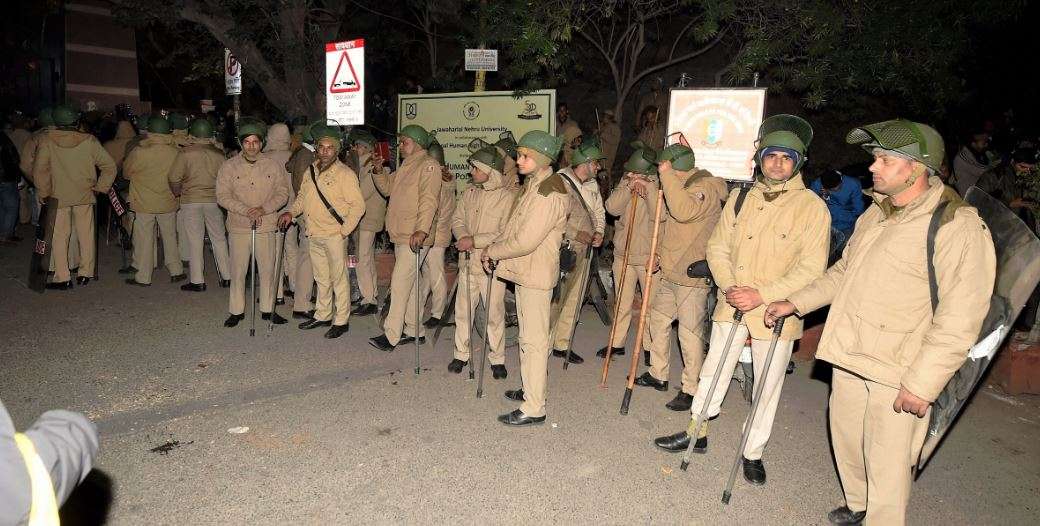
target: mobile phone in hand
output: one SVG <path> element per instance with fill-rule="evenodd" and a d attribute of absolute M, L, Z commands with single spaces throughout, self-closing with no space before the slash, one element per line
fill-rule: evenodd
<path fill-rule="evenodd" d="M 385 141 L 381 141 L 376 144 L 376 148 L 379 155 L 383 160 L 388 161 L 390 160 L 390 147 L 389 142 Z"/>

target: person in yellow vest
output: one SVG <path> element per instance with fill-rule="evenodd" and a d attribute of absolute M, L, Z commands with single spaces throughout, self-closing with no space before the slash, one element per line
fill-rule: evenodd
<path fill-rule="evenodd" d="M 440 166 L 442 183 L 438 201 L 438 207 L 434 222 L 433 230 L 434 242 L 428 253 L 421 273 L 422 279 L 420 285 L 420 303 L 425 305 L 425 298 L 430 297 L 431 317 L 424 322 L 425 328 L 434 328 L 439 324 L 446 308 L 448 287 L 446 282 L 444 261 L 446 249 L 452 242 L 451 224 L 456 204 L 455 190 L 456 186 L 454 175 L 445 167 L 443 147 L 434 139 L 428 151 Z"/>
<path fill-rule="evenodd" d="M 375 259 L 375 236 L 384 229 L 387 204 L 385 197 L 378 190 L 373 179 L 373 168 L 372 155 L 376 142 L 375 137 L 364 129 L 356 129 L 351 133 L 352 147 L 351 159 L 356 160 L 358 177 L 362 195 L 365 201 L 365 214 L 360 221 L 357 231 L 357 264 L 355 269 L 361 296 L 361 302 L 350 314 L 357 316 L 368 316 L 378 312 L 378 282 Z"/>
<path fill-rule="evenodd" d="M 255 256 L 257 268 L 261 318 L 282 325 L 288 321 L 274 311 L 275 234 L 279 213 L 289 198 L 289 189 L 283 172 L 284 168 L 262 153 L 267 130 L 263 123 L 252 119 L 243 119 L 236 132 L 241 152 L 224 162 L 218 172 L 216 191 L 218 204 L 227 211 L 227 225 L 231 266 L 231 284 L 229 298 L 229 316 L 224 323 L 224 327 L 234 327 L 243 320 L 246 304 L 245 284 L 250 265 L 252 229 L 255 230 Z"/>
<path fill-rule="evenodd" d="M 99 445 L 99 434 L 95 425 L 82 413 L 63 410 L 51 410 L 44 413 L 22 433 L 17 432 L 4 404 L 0 399 L 0 525 L 56 526 L 60 523 L 59 508 L 91 471 L 97 457 Z"/>
<path fill-rule="evenodd" d="M 126 279 L 127 285 L 150 286 L 152 278 L 155 231 L 157 225 L 162 239 L 165 261 L 172 283 L 186 279 L 182 262 L 180 258 L 177 235 L 177 200 L 171 188 L 171 170 L 178 155 L 178 148 L 174 143 L 168 121 L 160 116 L 152 116 L 148 123 L 149 136 L 129 153 L 124 163 L 124 177 L 130 182 L 129 205 L 135 213 L 132 241 L 137 271 L 135 277 Z"/>
<path fill-rule="evenodd" d="M 496 278 L 492 284 L 488 295 L 489 276 L 484 272 L 477 254 L 489 245 L 504 229 L 520 190 L 515 179 L 510 179 L 502 174 L 506 160 L 497 147 L 487 146 L 471 154 L 468 160 L 471 167 L 472 184 L 467 188 L 454 211 L 452 223 L 452 230 L 457 241 L 455 245 L 464 258 L 460 258 L 459 281 L 455 303 L 455 348 L 453 359 L 448 366 L 449 372 L 458 373 L 469 363 L 473 346 L 471 326 L 479 299 L 486 307 L 488 340 L 490 347 L 488 354 L 494 379 L 506 378 L 504 333 L 505 323 L 505 282 Z"/>
<path fill-rule="evenodd" d="M 402 162 L 395 172 L 388 174 L 383 165 L 384 160 L 378 157 L 374 162 L 374 180 L 381 193 L 390 196 L 386 219 L 390 239 L 395 245 L 395 263 L 390 286 L 390 309 L 384 324 L 384 333 L 370 339 L 370 344 L 378 349 L 389 352 L 398 345 L 412 342 L 415 337 L 425 342 L 425 327 L 414 317 L 417 299 L 415 283 L 420 270 L 416 262 L 416 253 L 420 263 L 434 243 L 433 229 L 442 183 L 440 164 L 426 152 L 432 141 L 432 136 L 419 125 L 409 125 L 402 128 L 399 137 Z"/>
<path fill-rule="evenodd" d="M 333 127 L 321 124 L 312 128 L 311 133 L 316 142 L 317 160 L 302 181 L 300 192 L 291 209 L 280 216 L 280 225 L 284 228 L 288 227 L 293 217 L 304 215 L 308 225 L 310 258 L 317 287 L 316 307 L 313 319 L 305 321 L 298 326 L 301 330 L 331 325 L 324 338 L 338 338 L 347 331 L 350 313 L 350 286 L 345 257 L 346 238 L 353 232 L 365 211 L 365 201 L 362 197 L 356 173 L 337 159 L 343 143 L 339 132 Z"/>
<path fill-rule="evenodd" d="M 553 171 L 552 162 L 560 153 L 562 140 L 543 131 L 530 131 L 522 137 L 518 147 L 518 170 L 526 176 L 524 185 L 502 232 L 479 254 L 484 269 L 495 278 L 514 282 L 519 325 L 519 340 L 522 389 L 505 391 L 508 399 L 522 402 L 518 410 L 498 416 L 498 421 L 506 425 L 521 426 L 544 423 L 546 417 L 547 369 L 551 345 L 549 320 L 551 296 L 559 276 L 559 252 L 566 226 L 569 195 L 562 175 Z"/>
<path fill-rule="evenodd" d="M 170 179 L 173 192 L 178 195 L 180 203 L 180 214 L 184 215 L 186 237 L 179 240 L 189 246 L 190 281 L 180 287 L 182 291 L 201 292 L 206 290 L 205 276 L 204 237 L 208 233 L 218 273 L 218 283 L 223 289 L 230 286 L 229 254 L 222 213 L 216 201 L 216 181 L 218 172 L 225 159 L 223 153 L 216 147 L 214 127 L 206 118 L 198 118 L 190 125 L 188 142 L 177 156 L 171 169 Z"/>
<path fill-rule="evenodd" d="M 68 250 L 72 228 L 78 232 L 80 262 L 76 284 L 83 286 L 96 277 L 95 258 L 96 200 L 95 193 L 107 193 L 115 178 L 116 172 L 115 163 L 97 140 L 91 135 L 78 131 L 79 113 L 68 106 L 57 106 L 53 113 L 57 129 L 41 136 L 32 171 L 37 190 L 37 199 L 41 203 L 50 196 L 57 198 L 58 206 L 53 235 L 53 256 L 55 267 L 54 279 L 47 288 L 67 290 L 72 288 L 71 275 L 68 259 Z"/>

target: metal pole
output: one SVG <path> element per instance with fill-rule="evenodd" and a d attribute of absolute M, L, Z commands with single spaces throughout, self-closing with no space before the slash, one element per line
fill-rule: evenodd
<path fill-rule="evenodd" d="M 251 227 L 251 241 L 250 268 L 251 314 L 250 337 L 255 336 L 256 306 L 256 233 L 257 225 L 254 220 Z"/>
<path fill-rule="evenodd" d="M 419 334 L 421 325 L 420 314 L 421 310 L 420 301 L 420 253 L 422 249 L 421 245 L 415 253 L 416 268 L 415 275 L 415 335 L 413 335 L 415 344 L 416 360 L 415 375 L 420 374 L 420 338 Z"/>
<path fill-rule="evenodd" d="M 576 289 L 573 293 L 578 295 L 575 304 L 568 340 L 568 349 L 563 364 L 563 369 L 567 371 L 573 350 L 573 336 L 580 313 L 586 297 L 588 281 L 594 251 L 591 243 L 587 248 L 587 255 L 582 273 Z"/>
<path fill-rule="evenodd" d="M 622 260 L 623 264 L 615 291 L 615 308 L 610 331 L 608 335 L 607 350 L 603 367 L 600 387 L 605 388 L 611 359 L 612 345 L 617 326 L 617 321 L 622 308 L 620 300 L 626 276 L 632 237 L 635 227 L 634 223 L 635 211 L 637 203 L 638 195 L 633 192 L 629 205 L 629 210 L 627 218 L 628 231 L 626 234 L 625 248 Z M 631 310 L 631 304 L 627 307 Z"/>
<path fill-rule="evenodd" d="M 279 227 L 278 232 L 277 243 L 279 247 L 276 253 L 277 257 L 275 264 L 274 282 L 272 290 L 272 295 L 271 314 L 268 326 L 268 334 L 273 331 L 274 322 L 277 305 L 275 297 L 281 281 L 282 263 L 284 257 L 286 229 Z"/>
<path fill-rule="evenodd" d="M 466 275 L 465 306 L 469 322 L 467 340 L 470 353 L 468 362 L 469 370 L 468 379 L 474 379 L 474 368 L 472 352 L 472 336 L 474 320 L 470 290 L 470 276 L 468 272 L 468 252 L 462 252 L 460 255 L 462 263 L 459 268 L 459 271 L 456 278 L 456 283 L 460 283 L 463 273 Z M 457 323 L 456 324 L 456 330 L 458 330 Z M 458 287 L 455 292 L 458 293 Z"/>
<path fill-rule="evenodd" d="M 478 379 L 478 386 L 476 394 L 477 398 L 483 398 L 483 386 L 484 372 L 486 368 L 486 358 L 488 353 L 489 343 L 488 325 L 489 323 L 489 305 L 490 295 L 495 276 L 495 263 L 489 260 L 489 267 L 491 271 L 488 282 L 487 295 L 485 303 L 485 319 L 484 344 L 482 352 L 481 363 Z"/>

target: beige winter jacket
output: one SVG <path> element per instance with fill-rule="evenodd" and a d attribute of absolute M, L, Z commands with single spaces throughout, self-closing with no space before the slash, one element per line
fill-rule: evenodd
<path fill-rule="evenodd" d="M 289 172 L 291 181 L 291 190 L 298 193 L 302 185 L 303 177 L 309 177 L 309 168 L 316 158 L 314 151 L 307 146 L 301 144 L 300 148 L 293 152 L 286 164 L 285 169 Z"/>
<path fill-rule="evenodd" d="M 290 146 L 291 140 L 291 135 L 288 126 L 282 123 L 275 123 L 268 130 L 266 145 L 263 151 L 264 155 L 271 158 L 282 168 L 283 176 L 290 191 L 289 198 L 284 210 L 287 210 L 291 208 L 296 195 L 292 185 L 291 175 L 288 169 L 288 162 L 291 156 Z"/>
<path fill-rule="evenodd" d="M 559 162 L 559 166 L 570 166 L 573 149 L 573 144 L 576 139 L 581 136 L 583 132 L 577 122 L 572 119 L 569 119 L 558 126 L 557 133 L 557 137 L 563 138 L 563 145 L 560 156 Z"/>
<path fill-rule="evenodd" d="M 423 150 L 419 150 L 409 157 L 406 157 L 396 171 L 390 174 L 374 175 L 373 179 L 380 192 L 390 197 L 386 218 L 386 226 L 391 242 L 398 244 L 407 244 L 412 234 L 419 231 L 427 234 L 423 246 L 432 246 L 434 242 L 432 231 L 442 184 L 440 165 Z"/>
<path fill-rule="evenodd" d="M 127 144 L 136 134 L 131 123 L 127 121 L 120 121 L 117 125 L 117 130 L 114 138 L 104 143 L 104 148 L 114 160 L 118 170 L 122 170 L 123 163 L 126 155 Z"/>
<path fill-rule="evenodd" d="M 53 127 L 47 127 L 33 132 L 23 145 L 20 151 L 20 163 L 19 167 L 28 181 L 34 182 L 33 170 L 41 138 L 54 129 Z"/>
<path fill-rule="evenodd" d="M 357 159 L 351 154 L 350 159 L 356 161 L 359 169 L 355 171 L 358 175 L 361 193 L 365 201 L 365 213 L 359 224 L 359 229 L 370 232 L 379 232 L 384 229 L 387 204 L 386 198 L 380 193 L 373 180 L 371 154 L 366 154 Z"/>
<path fill-rule="evenodd" d="M 689 172 L 671 170 L 661 173 L 661 184 L 664 191 L 665 209 L 661 211 L 665 221 L 663 230 L 659 235 L 658 252 L 660 256 L 661 272 L 664 278 L 679 285 L 709 288 L 711 283 L 703 278 L 690 278 L 687 274 L 688 267 L 695 262 L 705 260 L 708 240 L 711 236 L 722 212 L 723 201 L 727 198 L 727 187 L 725 181 L 714 176 L 706 170 L 695 169 Z"/>
<path fill-rule="evenodd" d="M 337 160 L 324 171 L 320 170 L 320 161 L 316 161 L 313 165 L 317 187 L 343 220 L 343 225 L 339 224 L 325 205 L 309 175 L 303 179 L 300 192 L 289 212 L 294 216 L 305 215 L 308 237 L 319 237 L 348 236 L 357 226 L 361 218 L 365 213 L 365 202 L 361 193 L 356 174 L 342 162 Z"/>
<path fill-rule="evenodd" d="M 168 134 L 151 133 L 140 144 L 129 153 L 124 161 L 123 176 L 130 182 L 129 193 L 130 208 L 137 212 L 156 214 L 169 213 L 177 210 L 178 204 L 170 186 L 173 181 L 172 169 L 179 152 L 172 135 Z"/>
<path fill-rule="evenodd" d="M 996 261 L 991 235 L 975 209 L 967 206 L 958 207 L 936 236 L 934 261 L 939 303 L 933 315 L 929 289 L 926 248 L 927 233 L 932 213 L 941 200 L 950 198 L 939 177 L 929 177 L 930 190 L 887 219 L 879 205 L 872 205 L 860 218 L 840 260 L 807 287 L 787 296 L 802 314 L 830 304 L 830 310 L 816 356 L 846 370 L 894 388 L 903 387 L 923 399 L 933 402 L 956 370 L 962 365 L 971 346 L 975 344 L 989 307 L 995 276 Z"/>
<path fill-rule="evenodd" d="M 576 252 L 579 258 L 583 258 L 588 245 L 578 240 L 579 234 L 584 233 L 591 237 L 596 231 L 593 215 L 594 212 L 585 199 L 581 191 L 581 185 L 573 175 L 570 168 L 565 168 L 557 171 L 568 193 L 568 199 L 567 220 L 564 234 L 564 238 L 572 249 Z"/>
<path fill-rule="evenodd" d="M 228 211 L 226 223 L 228 231 L 234 233 L 248 233 L 251 229 L 251 221 L 246 214 L 251 207 L 262 207 L 264 212 L 257 229 L 258 232 L 271 232 L 276 230 L 278 213 L 287 202 L 290 190 L 283 175 L 284 167 L 278 165 L 276 161 L 262 154 L 252 163 L 248 162 L 240 152 L 222 164 L 218 172 L 216 191 L 217 203 Z"/>
<path fill-rule="evenodd" d="M 172 166 L 170 180 L 174 189 L 180 192 L 179 200 L 180 204 L 201 203 L 216 203 L 216 182 L 218 171 L 225 160 L 223 152 L 217 148 L 212 139 L 202 139 L 192 138 L 189 144 L 181 149 Z"/>
<path fill-rule="evenodd" d="M 539 173 L 528 175 L 520 194 L 501 234 L 484 250 L 491 260 L 498 261 L 497 276 L 529 288 L 545 290 L 551 289 L 556 285 L 559 274 L 559 252 L 566 224 L 570 196 L 561 175 L 553 173 L 551 169 L 545 169 Z"/>
<path fill-rule="evenodd" d="M 38 200 L 53 196 L 57 199 L 59 208 L 97 203 L 94 193 L 106 193 L 114 181 L 116 174 L 115 163 L 97 140 L 92 135 L 70 130 L 53 130 L 39 137 L 39 143 L 32 170 L 34 183 L 37 189 Z"/>
<path fill-rule="evenodd" d="M 647 186 L 647 194 L 645 198 L 637 197 L 634 220 L 635 230 L 632 235 L 631 244 L 628 254 L 630 265 L 645 265 L 648 260 L 652 236 L 655 209 L 658 190 L 656 181 L 652 181 Z M 630 179 L 623 177 L 605 202 L 606 212 L 618 217 L 614 224 L 614 236 L 613 240 L 615 257 L 622 258 L 626 248 L 625 244 L 630 226 L 628 222 L 628 217 L 632 194 L 630 184 Z M 662 222 L 665 214 L 662 210 Z"/>
<path fill-rule="evenodd" d="M 731 286 L 749 286 L 758 290 L 764 303 L 750 312 L 744 313 L 743 320 L 754 339 L 769 339 L 772 331 L 763 324 L 764 308 L 771 302 L 785 298 L 810 283 L 825 271 L 829 246 L 830 215 L 824 203 L 815 193 L 806 188 L 799 173 L 783 186 L 784 191 L 769 202 L 763 194 L 764 183 L 756 182 L 745 198 L 739 217 L 733 213 L 738 189 L 732 191 L 718 223 L 708 242 L 706 258 L 719 290 L 718 303 L 713 315 L 714 321 L 731 322 L 735 309 L 725 302 L 725 291 Z M 781 338 L 787 340 L 799 339 L 802 333 L 802 320 L 790 317 L 785 323 Z"/>
<path fill-rule="evenodd" d="M 454 210 L 452 221 L 452 231 L 456 239 L 472 236 L 474 248 L 469 259 L 468 270 L 471 275 L 484 275 L 478 254 L 498 237 L 505 227 L 516 199 L 520 192 L 516 179 L 510 179 L 496 171 L 492 170 L 488 181 L 479 186 L 469 186 L 463 194 Z"/>
<path fill-rule="evenodd" d="M 433 245 L 437 247 L 446 247 L 451 244 L 452 236 L 452 220 L 456 206 L 456 182 L 454 178 L 447 182 L 442 181 L 440 193 L 438 200 L 438 209 L 435 218 L 433 230 L 434 230 L 434 241 Z"/>

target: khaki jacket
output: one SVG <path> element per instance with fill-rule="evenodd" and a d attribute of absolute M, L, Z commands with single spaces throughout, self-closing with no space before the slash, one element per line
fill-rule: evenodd
<path fill-rule="evenodd" d="M 390 174 L 374 175 L 373 179 L 380 192 L 389 197 L 386 219 L 386 226 L 391 242 L 397 244 L 408 243 L 412 234 L 419 231 L 427 234 L 423 246 L 433 246 L 435 236 L 431 235 L 442 184 L 440 165 L 424 151 L 419 151 L 409 157 L 405 158 L 396 171 Z"/>
<path fill-rule="evenodd" d="M 658 239 L 658 253 L 660 257 L 661 272 L 664 278 L 679 285 L 710 289 L 711 283 L 703 278 L 690 278 L 687 274 L 688 267 L 695 262 L 705 260 L 708 240 L 713 233 L 722 211 L 723 202 L 727 197 L 727 187 L 725 181 L 713 176 L 709 171 L 696 169 L 690 172 L 670 171 L 661 174 L 661 184 L 664 191 L 665 207 L 662 213 L 665 223 Z"/>
<path fill-rule="evenodd" d="M 522 190 L 501 234 L 484 251 L 493 260 L 498 261 L 497 276 L 523 286 L 535 289 L 550 290 L 556 285 L 559 274 L 559 253 L 566 225 L 570 196 L 562 176 L 547 169 L 540 173 L 528 175 Z"/>
<path fill-rule="evenodd" d="M 288 199 L 289 191 L 283 172 L 284 168 L 262 153 L 254 163 L 248 162 L 240 152 L 224 162 L 218 171 L 216 190 L 217 203 L 228 211 L 226 223 L 228 231 L 234 233 L 248 233 L 251 229 L 251 222 L 246 214 L 250 208 L 261 207 L 264 211 L 256 232 L 272 232 L 276 230 L 278 213 L 284 206 Z"/>
<path fill-rule="evenodd" d="M 28 181 L 32 183 L 34 181 L 33 170 L 41 138 L 54 129 L 53 127 L 47 127 L 33 132 L 23 145 L 20 152 L 20 162 L 19 167 Z"/>
<path fill-rule="evenodd" d="M 614 120 L 609 120 L 604 117 L 604 123 L 599 132 L 599 137 L 601 149 L 605 157 L 602 166 L 606 172 L 611 173 L 616 157 L 621 138 L 621 130 L 618 124 Z"/>
<path fill-rule="evenodd" d="M 129 193 L 130 208 L 137 212 L 156 214 L 170 213 L 177 210 L 178 204 L 170 186 L 173 181 L 172 169 L 179 152 L 172 135 L 166 134 L 151 133 L 140 144 L 129 153 L 124 161 L 123 176 L 130 182 Z"/>
<path fill-rule="evenodd" d="M 581 136 L 583 132 L 577 122 L 572 119 L 569 119 L 558 126 L 557 137 L 563 138 L 563 145 L 561 151 L 560 162 L 559 166 L 570 166 L 573 149 L 573 144 L 576 139 Z"/>
<path fill-rule="evenodd" d="M 347 236 L 355 229 L 367 209 L 361 193 L 356 174 L 342 162 L 337 160 L 324 171 L 320 170 L 319 160 L 314 162 L 315 179 L 325 198 L 332 206 L 343 221 L 343 225 L 339 224 L 322 201 L 309 175 L 303 179 L 300 192 L 289 211 L 295 217 L 304 213 L 308 237 L 320 237 Z"/>
<path fill-rule="evenodd" d="M 632 235 L 631 246 L 628 250 L 629 265 L 645 265 L 648 259 L 652 237 L 654 216 L 658 191 L 656 181 L 651 181 L 645 198 L 637 197 L 634 219 L 634 226 L 635 230 Z M 626 248 L 626 241 L 629 229 L 628 216 L 632 193 L 630 187 L 630 179 L 623 177 L 605 202 L 605 208 L 608 213 L 618 217 L 614 224 L 614 236 L 613 241 L 616 258 L 622 258 Z M 664 219 L 664 212 L 662 212 L 662 222 Z"/>
<path fill-rule="evenodd" d="M 433 245 L 437 247 L 446 247 L 451 244 L 452 236 L 452 220 L 456 206 L 456 182 L 453 177 L 449 182 L 442 182 L 438 203 L 438 209 L 435 218 L 433 230 L 434 230 L 434 241 Z"/>
<path fill-rule="evenodd" d="M 385 197 L 380 193 L 373 180 L 371 158 L 371 154 L 366 154 L 358 159 L 358 175 L 361 193 L 365 201 L 365 213 L 359 224 L 359 229 L 370 232 L 379 232 L 384 229 L 387 204 Z M 349 158 L 354 159 L 353 153 Z"/>
<path fill-rule="evenodd" d="M 132 124 L 127 121 L 120 121 L 117 126 L 117 130 L 114 138 L 105 142 L 103 146 L 116 163 L 117 169 L 121 171 L 126 154 L 127 145 L 136 134 Z"/>
<path fill-rule="evenodd" d="M 564 238 L 575 252 L 579 258 L 583 258 L 588 245 L 578 240 L 578 235 L 583 232 L 591 236 L 596 232 L 596 228 L 592 209 L 581 192 L 582 186 L 573 175 L 570 168 L 565 168 L 557 171 L 568 194 L 567 220 L 564 234 Z"/>
<path fill-rule="evenodd" d="M 290 157 L 286 164 L 285 169 L 289 172 L 291 181 L 291 191 L 299 193 L 304 177 L 309 177 L 309 167 L 316 159 L 314 151 L 306 145 L 301 145 Z"/>
<path fill-rule="evenodd" d="M 288 126 L 282 123 L 275 123 L 268 130 L 266 145 L 263 151 L 264 155 L 275 161 L 282 169 L 286 184 L 290 191 L 288 200 L 283 211 L 287 211 L 291 208 L 297 192 L 292 185 L 291 175 L 288 167 L 292 152 L 290 150 L 291 137 Z M 310 174 L 304 174 L 308 179 Z"/>
<path fill-rule="evenodd" d="M 473 237 L 474 249 L 469 257 L 468 272 L 472 275 L 484 275 L 479 256 L 480 251 L 492 243 L 504 229 L 520 190 L 515 179 L 511 179 L 492 170 L 488 181 L 479 186 L 469 186 L 463 194 L 454 210 L 451 230 L 457 240 L 469 236 Z"/>
<path fill-rule="evenodd" d="M 115 163 L 97 140 L 92 135 L 70 130 L 53 130 L 39 137 L 39 143 L 32 170 L 33 181 L 36 186 L 38 198 L 56 197 L 59 208 L 97 203 L 94 193 L 106 193 L 111 186 L 116 176 Z"/>
<path fill-rule="evenodd" d="M 929 177 L 931 186 L 927 192 L 888 219 L 876 203 L 861 216 L 840 260 L 807 287 L 788 296 L 800 313 L 808 313 L 827 304 L 831 306 L 816 356 L 853 373 L 894 388 L 903 387 L 925 400 L 934 401 L 953 374 L 963 363 L 971 346 L 975 344 L 988 309 L 995 279 L 996 260 L 991 235 L 973 207 L 958 207 L 936 236 L 934 261 L 939 303 L 933 315 L 928 280 L 926 246 L 928 229 L 933 211 L 943 197 L 944 187 L 939 178 Z"/>
<path fill-rule="evenodd" d="M 179 198 L 180 204 L 200 203 L 216 203 L 216 182 L 218 171 L 225 160 L 223 152 L 216 147 L 212 139 L 192 139 L 191 143 L 184 147 L 176 158 L 171 169 L 170 180 L 175 189 L 179 191 Z"/>
<path fill-rule="evenodd" d="M 735 308 L 726 303 L 724 292 L 731 286 L 748 286 L 758 289 L 764 304 L 744 314 L 743 319 L 753 338 L 763 340 L 771 338 L 771 330 L 764 325 L 763 317 L 766 306 L 771 302 L 787 298 L 790 294 L 806 286 L 825 271 L 829 247 L 830 216 L 825 204 L 816 194 L 806 188 L 799 173 L 784 185 L 785 191 L 770 202 L 763 195 L 764 183 L 756 182 L 746 196 L 739 217 L 734 212 L 737 188 L 730 194 L 719 221 L 708 242 L 706 258 L 719 289 L 717 306 L 713 315 L 714 321 L 731 322 Z M 792 340 L 802 337 L 802 320 L 790 317 L 785 323 L 781 339 Z"/>

